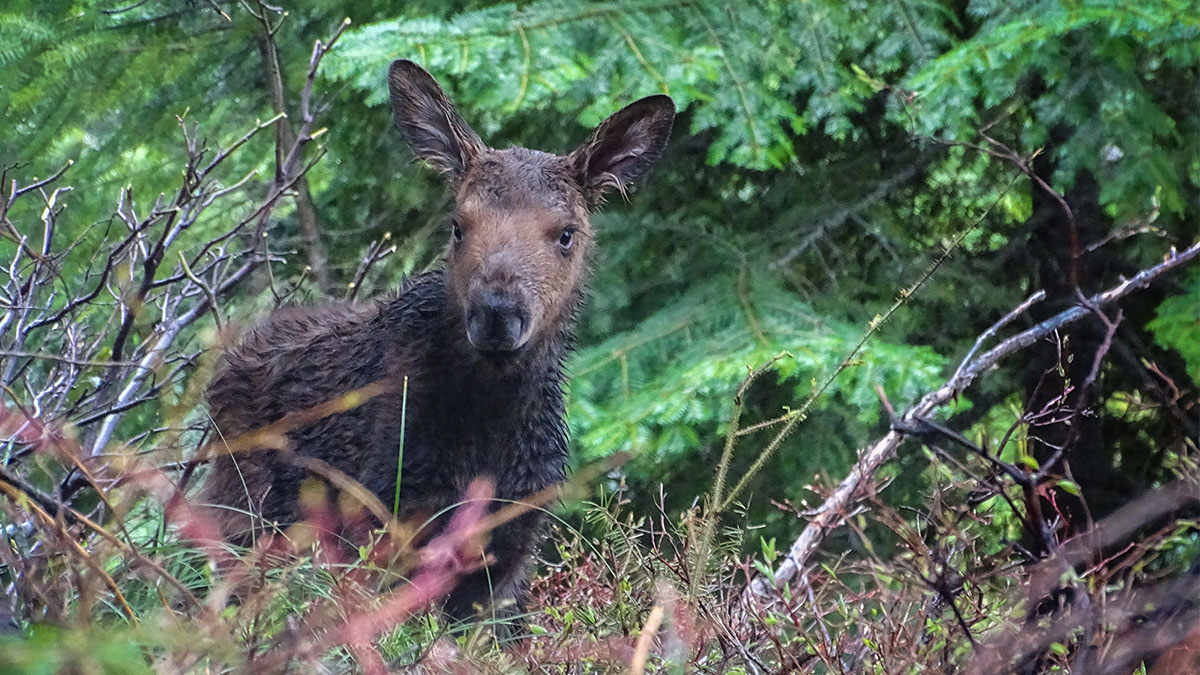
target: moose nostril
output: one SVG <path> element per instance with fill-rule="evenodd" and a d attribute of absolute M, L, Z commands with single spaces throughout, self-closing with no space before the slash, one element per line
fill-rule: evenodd
<path fill-rule="evenodd" d="M 524 334 L 525 320 L 519 312 L 514 312 L 504 317 L 505 327 L 506 334 L 513 337 L 514 342 L 518 341 Z"/>
<path fill-rule="evenodd" d="M 528 323 L 528 316 L 520 302 L 509 294 L 490 289 L 483 292 L 476 302 L 471 303 L 466 313 L 467 339 L 478 349 L 489 351 L 514 351 L 524 344 L 525 333 Z"/>

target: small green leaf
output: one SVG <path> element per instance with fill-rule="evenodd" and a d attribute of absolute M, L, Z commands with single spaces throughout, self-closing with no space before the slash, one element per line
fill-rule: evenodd
<path fill-rule="evenodd" d="M 1072 481 L 1065 479 L 1060 479 L 1057 483 L 1057 487 L 1058 487 L 1070 494 L 1077 497 L 1081 496 L 1081 490 L 1078 484 Z"/>

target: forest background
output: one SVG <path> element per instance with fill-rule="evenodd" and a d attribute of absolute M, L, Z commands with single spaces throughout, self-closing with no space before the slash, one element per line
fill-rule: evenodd
<path fill-rule="evenodd" d="M 0 303 L 0 468 L 6 501 L 0 574 L 16 633 L 0 663 L 17 669 L 90 660 L 100 669 L 235 666 L 281 652 L 331 671 L 436 661 L 439 645 L 478 667 L 855 672 L 1007 666 L 1018 672 L 1134 672 L 1186 640 L 1198 608 L 1166 602 L 1199 573 L 1195 513 L 1200 370 L 1200 11 L 1188 0 L 1140 2 L 707 2 L 353 2 L 81 2 L 9 0 L 0 11 Z M 214 571 L 194 560 L 187 533 L 166 526 L 173 498 L 140 472 L 191 485 L 207 422 L 198 396 L 224 340 L 280 304 L 377 296 L 435 263 L 447 239 L 448 194 L 435 173 L 419 166 L 392 127 L 384 73 L 392 58 L 413 58 L 432 72 L 489 143 L 568 151 L 607 115 L 642 95 L 670 93 L 680 112 L 671 144 L 651 174 L 597 217 L 600 250 L 571 368 L 569 421 L 576 475 L 536 583 L 531 642 L 517 649 L 460 633 L 452 639 L 427 615 L 361 649 L 287 622 L 322 604 L 281 582 L 262 615 L 237 602 L 205 615 L 175 594 L 213 599 Z M 983 347 L 1041 325 L 1049 328 L 1008 349 L 917 418 L 903 415 L 966 368 Z M 188 630 L 199 620 L 210 637 L 197 644 L 145 631 L 146 623 Z M 1128 513 L 1140 514 L 1121 536 L 1096 543 L 1097 523 Z M 858 463 L 851 498 L 813 512 Z M 1146 269 L 1154 283 L 1099 297 Z M 791 545 L 818 518 L 818 542 L 805 552 Z M 866 471 L 860 451 L 895 437 Z M 329 580 L 311 558 L 297 577 Z M 1056 561 L 1054 589 L 1041 588 L 1047 561 Z M 1092 548 L 1074 558 L 1061 551 L 1090 537 Z M 1100 612 L 1123 603 L 1152 609 Z"/>

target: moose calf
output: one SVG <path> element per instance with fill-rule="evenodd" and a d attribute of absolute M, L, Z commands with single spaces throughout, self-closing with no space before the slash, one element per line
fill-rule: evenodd
<path fill-rule="evenodd" d="M 353 408 L 287 431 L 289 446 L 300 456 L 316 458 L 352 477 L 390 506 L 394 497 L 402 424 L 401 380 L 408 381 L 400 491 L 401 517 L 450 510 L 473 479 L 487 476 L 495 483 L 497 503 L 521 499 L 564 479 L 567 448 L 563 362 L 571 347 L 573 326 L 584 296 L 594 237 L 589 217 L 609 190 L 621 191 L 661 155 L 674 119 L 674 102 L 663 94 L 640 99 L 606 119 L 582 146 L 565 156 L 521 148 L 491 149 L 463 120 L 433 78 L 413 61 L 397 60 L 389 68 L 389 86 L 396 127 L 418 156 L 448 177 L 456 195 L 447 248 L 440 268 L 408 280 L 398 293 L 361 306 L 351 304 L 278 310 L 229 350 L 206 395 L 219 438 L 231 439 L 376 382 L 390 383 L 384 392 Z M 296 495 L 308 473 L 276 451 L 260 450 L 215 457 L 201 499 L 214 508 L 225 535 L 243 539 L 265 523 L 289 524 L 300 519 Z M 523 602 L 529 557 L 537 543 L 542 514 L 530 512 L 492 531 L 488 546 L 489 567 L 462 578 L 444 606 L 452 617 L 468 617 L 476 606 L 501 598 Z"/>

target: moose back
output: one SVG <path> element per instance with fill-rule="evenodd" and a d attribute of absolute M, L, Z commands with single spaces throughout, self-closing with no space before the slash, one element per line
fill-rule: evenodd
<path fill-rule="evenodd" d="M 480 476 L 493 480 L 497 504 L 521 499 L 564 479 L 567 448 L 563 362 L 570 349 L 573 326 L 584 297 L 594 237 L 590 216 L 610 190 L 621 191 L 661 155 L 674 121 L 674 102 L 662 95 L 640 99 L 607 118 L 580 147 L 565 156 L 517 147 L 499 150 L 488 147 L 458 113 L 433 78 L 413 61 L 392 62 L 388 78 L 395 124 L 416 155 L 446 176 L 455 194 L 447 248 L 440 268 L 408 280 L 397 293 L 363 305 L 344 304 L 278 310 L 228 351 L 206 395 L 219 438 L 235 438 L 375 383 L 391 385 L 359 406 L 300 425 L 287 432 L 288 448 L 299 456 L 317 459 L 353 478 L 390 505 L 396 491 L 397 461 L 401 461 L 400 515 L 445 512 L 462 499 L 466 486 Z M 252 448 L 253 452 L 223 453 L 215 458 L 200 499 L 211 506 L 225 536 L 245 541 L 252 532 L 299 521 L 298 491 L 310 473 L 279 451 Z M 491 532 L 487 552 L 491 565 L 462 579 L 445 603 L 451 616 L 464 617 L 495 599 L 523 601 L 529 559 L 538 539 L 542 516 L 533 510 Z M 406 410 L 402 420 L 402 383 L 407 377 Z M 405 440 L 402 461 L 399 451 L 402 426 Z"/>

